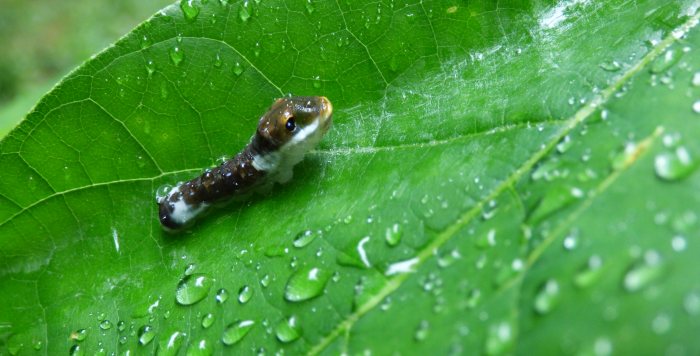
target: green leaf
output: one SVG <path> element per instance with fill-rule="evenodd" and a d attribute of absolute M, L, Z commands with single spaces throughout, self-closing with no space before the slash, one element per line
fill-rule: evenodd
<path fill-rule="evenodd" d="M 627 354 L 636 352 L 690 354 L 699 353 L 700 293 L 698 231 L 700 131 L 700 61 L 697 5 L 691 1 L 437 2 L 249 2 L 221 1 L 188 1 L 168 7 L 66 77 L 0 145 L 3 174 L 0 185 L 0 348 L 7 353 L 115 352 L 212 353 L 417 353 Z M 319 147 L 296 167 L 294 180 L 250 201 L 218 209 L 181 235 L 168 235 L 158 225 L 154 195 L 159 186 L 194 177 L 220 157 L 234 154 L 246 144 L 260 115 L 275 98 L 288 94 L 328 96 L 335 106 L 334 126 Z"/>

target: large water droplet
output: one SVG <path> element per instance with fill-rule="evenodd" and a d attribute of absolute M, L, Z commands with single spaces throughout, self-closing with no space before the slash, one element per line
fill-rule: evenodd
<path fill-rule="evenodd" d="M 225 330 L 222 337 L 222 342 L 227 345 L 233 345 L 239 342 L 242 338 L 248 334 L 255 323 L 253 320 L 244 320 L 229 325 Z"/>
<path fill-rule="evenodd" d="M 183 53 L 179 46 L 176 46 L 169 50 L 169 56 L 171 60 L 171 61 L 175 66 L 179 66 L 182 61 L 183 61 L 184 57 L 184 51 Z"/>
<path fill-rule="evenodd" d="M 202 327 L 206 329 L 210 327 L 214 322 L 215 320 L 215 316 L 211 313 L 207 313 L 207 314 L 203 316 L 201 323 Z"/>
<path fill-rule="evenodd" d="M 386 230 L 385 237 L 386 243 L 390 246 L 395 246 L 400 242 L 402 235 L 402 229 L 400 224 L 399 223 L 395 223 L 389 227 L 388 226 Z"/>
<path fill-rule="evenodd" d="M 229 296 L 229 294 L 227 290 L 223 288 L 222 288 L 218 290 L 215 297 L 215 300 L 220 304 L 224 303 L 228 298 Z"/>
<path fill-rule="evenodd" d="M 239 303 L 244 304 L 248 302 L 252 297 L 253 293 L 253 291 L 249 286 L 245 285 L 239 289 L 238 298 Z"/>
<path fill-rule="evenodd" d="M 200 301 L 205 298 L 208 294 L 212 284 L 211 278 L 203 274 L 191 274 L 193 275 L 185 276 L 179 283 L 176 292 L 176 299 L 179 304 L 184 305 L 191 305 Z"/>
<path fill-rule="evenodd" d="M 278 340 L 284 343 L 288 343 L 297 340 L 301 335 L 301 329 L 296 316 L 292 316 L 279 322 L 275 328 L 275 334 Z"/>
<path fill-rule="evenodd" d="M 194 21 L 198 15 L 200 11 L 199 7 L 195 4 L 193 0 L 181 0 L 180 3 L 180 7 L 186 20 L 190 22 Z"/>
<path fill-rule="evenodd" d="M 213 354 L 213 348 L 212 344 L 205 339 L 202 339 L 192 342 L 189 346 L 186 351 L 186 356 L 208 356 Z"/>
<path fill-rule="evenodd" d="M 284 296 L 287 301 L 294 302 L 299 302 L 314 298 L 322 293 L 325 286 L 332 273 L 324 269 L 316 267 L 304 267 L 294 273 L 287 282 Z"/>
<path fill-rule="evenodd" d="M 560 294 L 559 291 L 559 285 L 554 279 L 550 279 L 544 283 L 535 297 L 534 302 L 534 310 L 540 314 L 545 314 L 550 312 L 558 302 Z"/>
<path fill-rule="evenodd" d="M 87 330 L 85 329 L 80 329 L 71 333 L 69 337 L 72 340 L 79 341 L 84 341 L 87 335 Z"/>
<path fill-rule="evenodd" d="M 624 277 L 623 284 L 624 288 L 629 292 L 636 292 L 650 285 L 653 281 L 660 277 L 662 273 L 662 265 L 660 257 L 656 251 L 648 251 L 645 255 L 643 262 L 638 262 L 632 265 L 632 266 L 627 272 Z"/>
<path fill-rule="evenodd" d="M 179 331 L 175 331 L 166 339 L 160 342 L 158 346 L 157 353 L 158 356 L 173 356 L 177 355 L 180 349 L 185 338 L 185 334 Z"/>
<path fill-rule="evenodd" d="M 140 345 L 147 345 L 152 341 L 156 334 L 154 329 L 151 326 L 147 325 L 143 325 L 138 331 L 138 340 Z"/>
<path fill-rule="evenodd" d="M 313 242 L 316 238 L 322 234 L 321 230 L 314 231 L 312 230 L 306 230 L 296 235 L 293 241 L 293 245 L 298 248 L 302 248 Z"/>
<path fill-rule="evenodd" d="M 696 169 L 698 165 L 696 164 L 685 146 L 679 146 L 673 151 L 660 153 L 655 156 L 654 165 L 656 175 L 660 178 L 669 181 L 673 181 L 681 179 L 687 176 Z"/>

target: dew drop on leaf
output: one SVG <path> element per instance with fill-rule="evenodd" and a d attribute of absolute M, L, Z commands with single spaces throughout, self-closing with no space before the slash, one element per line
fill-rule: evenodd
<path fill-rule="evenodd" d="M 240 304 L 244 304 L 248 302 L 252 297 L 253 293 L 253 291 L 248 285 L 244 285 L 239 289 L 238 296 L 238 300 Z"/>
<path fill-rule="evenodd" d="M 126 323 L 123 321 L 118 321 L 117 324 L 117 328 L 119 332 L 123 332 L 126 328 Z"/>
<path fill-rule="evenodd" d="M 294 302 L 304 301 L 319 296 L 323 291 L 325 286 L 331 275 L 330 271 L 316 267 L 304 267 L 292 274 L 287 282 L 284 293 L 284 297 L 287 301 Z"/>
<path fill-rule="evenodd" d="M 180 8 L 182 11 L 184 16 L 187 21 L 192 22 L 195 20 L 198 15 L 200 11 L 199 7 L 195 4 L 193 0 L 181 0 L 180 3 Z"/>
<path fill-rule="evenodd" d="M 202 327 L 205 329 L 209 328 L 214 322 L 215 321 L 215 317 L 212 313 L 208 313 L 204 315 L 201 322 Z"/>
<path fill-rule="evenodd" d="M 307 0 L 305 6 L 308 14 L 312 14 L 315 10 L 314 5 L 313 5 L 311 0 Z"/>
<path fill-rule="evenodd" d="M 222 61 L 219 53 L 218 52 L 215 56 L 214 63 L 214 67 L 219 68 L 222 66 Z"/>
<path fill-rule="evenodd" d="M 678 50 L 675 48 L 670 48 L 660 56 L 655 59 L 651 66 L 650 71 L 651 73 L 656 74 L 661 73 L 669 69 L 679 61 L 682 56 L 683 52 Z"/>
<path fill-rule="evenodd" d="M 302 248 L 308 245 L 312 242 L 319 236 L 323 233 L 319 230 L 317 231 L 309 230 L 305 230 L 296 235 L 293 241 L 293 246 L 298 248 Z"/>
<path fill-rule="evenodd" d="M 153 60 L 149 59 L 146 63 L 146 68 L 148 75 L 149 79 L 151 77 L 156 70 L 156 68 L 155 64 Z"/>
<path fill-rule="evenodd" d="M 111 329 L 112 325 L 112 323 L 108 320 L 103 320 L 99 325 L 100 329 L 104 330 L 108 330 Z"/>
<path fill-rule="evenodd" d="M 313 86 L 316 90 L 317 89 L 321 88 L 321 81 L 319 76 L 315 76 L 313 82 Z"/>
<path fill-rule="evenodd" d="M 177 355 L 182 345 L 185 338 L 185 334 L 179 331 L 175 331 L 169 336 L 165 339 L 160 342 L 158 346 L 157 353 L 158 356 L 173 356 Z"/>
<path fill-rule="evenodd" d="M 663 152 L 656 155 L 654 161 L 655 174 L 660 178 L 667 181 L 675 181 L 684 178 L 694 171 L 698 166 L 685 146 L 679 146 L 670 152 Z"/>
<path fill-rule="evenodd" d="M 203 338 L 193 342 L 189 345 L 186 351 L 186 356 L 208 356 L 213 354 L 213 347 L 211 343 Z"/>
<path fill-rule="evenodd" d="M 71 347 L 69 353 L 72 356 L 81 356 L 85 355 L 85 353 L 82 348 L 78 345 L 76 344 Z"/>
<path fill-rule="evenodd" d="M 389 246 L 395 246 L 400 242 L 402 235 L 403 232 L 400 224 L 398 223 L 394 223 L 394 224 L 386 228 L 385 238 L 386 242 Z"/>
<path fill-rule="evenodd" d="M 143 35 L 141 39 L 140 44 L 141 49 L 145 49 L 149 47 L 152 43 L 152 42 L 148 36 L 144 35 Z"/>
<path fill-rule="evenodd" d="M 248 1 L 244 1 L 239 11 L 239 17 L 242 22 L 246 22 L 250 19 L 251 15 L 251 13 L 249 9 L 248 8 L 249 4 Z"/>
<path fill-rule="evenodd" d="M 87 335 L 87 330 L 85 329 L 80 329 L 71 333 L 69 337 L 72 340 L 79 341 L 84 341 Z"/>
<path fill-rule="evenodd" d="M 297 316 L 292 316 L 282 320 L 276 325 L 274 330 L 276 337 L 279 341 L 283 343 L 287 343 L 292 342 L 298 339 L 301 335 L 301 329 L 298 320 Z"/>
<path fill-rule="evenodd" d="M 171 61 L 175 66 L 179 66 L 181 62 L 182 62 L 184 58 L 184 54 L 178 45 L 169 50 L 169 56 L 171 60 Z"/>
<path fill-rule="evenodd" d="M 700 294 L 693 292 L 689 292 L 685 297 L 683 301 L 683 308 L 689 315 L 694 316 L 700 315 Z"/>
<path fill-rule="evenodd" d="M 242 321 L 236 322 L 230 325 L 224 330 L 222 338 L 222 342 L 226 345 L 233 345 L 239 342 L 244 337 L 248 334 L 255 323 L 253 320 L 244 320 Z"/>
<path fill-rule="evenodd" d="M 621 67 L 620 63 L 614 60 L 611 61 L 600 63 L 600 67 L 604 70 L 610 72 L 615 72 L 620 71 Z"/>
<path fill-rule="evenodd" d="M 138 329 L 138 340 L 140 345 L 148 345 L 154 338 L 156 334 L 154 329 L 150 326 L 149 325 L 145 325 Z"/>
<path fill-rule="evenodd" d="M 268 275 L 270 274 L 266 274 L 260 279 L 260 283 L 262 287 L 268 287 L 271 281 L 271 277 Z"/>
<path fill-rule="evenodd" d="M 559 291 L 559 285 L 557 281 L 553 279 L 549 279 L 542 285 L 535 297 L 534 302 L 534 310 L 540 314 L 546 314 L 550 312 L 558 302 L 560 294 Z"/>
<path fill-rule="evenodd" d="M 592 255 L 588 260 L 585 265 L 574 277 L 573 281 L 575 286 L 582 288 L 586 288 L 591 286 L 598 280 L 601 275 L 603 262 L 599 255 Z"/>
<path fill-rule="evenodd" d="M 184 277 L 178 284 L 176 291 L 176 300 L 181 305 L 191 305 L 200 301 L 205 298 L 208 294 L 212 284 L 211 278 L 203 274 L 193 274 Z"/>
<path fill-rule="evenodd" d="M 635 292 L 641 290 L 649 285 L 661 276 L 662 272 L 662 264 L 657 251 L 648 251 L 645 256 L 643 261 L 633 263 L 624 276 L 623 283 L 624 288 L 629 292 Z"/>
<path fill-rule="evenodd" d="M 233 73 L 237 76 L 238 76 L 243 72 L 243 68 L 241 64 L 238 62 L 236 62 L 233 68 Z"/>
<path fill-rule="evenodd" d="M 513 331 L 510 323 L 503 321 L 489 326 L 488 332 L 485 343 L 484 353 L 490 355 L 498 355 L 506 353 L 510 349 L 513 344 Z"/>
<path fill-rule="evenodd" d="M 222 288 L 218 290 L 215 297 L 217 303 L 222 304 L 227 300 L 229 295 L 227 290 L 223 288 Z"/>
<path fill-rule="evenodd" d="M 414 339 L 419 342 L 424 340 L 427 338 L 429 330 L 429 323 L 424 320 L 419 323 L 419 324 L 414 334 Z"/>

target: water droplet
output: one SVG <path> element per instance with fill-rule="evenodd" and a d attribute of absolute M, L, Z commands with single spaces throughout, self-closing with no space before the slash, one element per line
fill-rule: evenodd
<path fill-rule="evenodd" d="M 176 299 L 179 304 L 184 305 L 191 305 L 200 301 L 205 298 L 208 294 L 212 284 L 212 282 L 210 278 L 203 274 L 192 274 L 183 278 L 178 284 L 176 292 Z"/>
<path fill-rule="evenodd" d="M 306 230 L 296 235 L 293 241 L 293 245 L 298 248 L 302 248 L 313 242 L 316 238 L 322 234 L 321 230 L 314 231 L 312 230 Z"/>
<path fill-rule="evenodd" d="M 217 302 L 217 303 L 221 304 L 225 302 L 228 299 L 229 295 L 227 290 L 223 288 L 222 288 L 218 290 L 216 295 L 215 298 Z"/>
<path fill-rule="evenodd" d="M 696 100 L 692 105 L 692 109 L 694 113 L 700 114 L 700 100 Z"/>
<path fill-rule="evenodd" d="M 244 337 L 248 334 L 255 323 L 253 320 L 244 320 L 229 325 L 225 330 L 222 337 L 222 342 L 226 345 L 233 345 L 237 343 Z"/>
<path fill-rule="evenodd" d="M 316 297 L 322 293 L 327 282 L 331 275 L 329 271 L 315 267 L 304 267 L 292 274 L 286 284 L 284 297 L 287 301 L 294 302 L 304 301 Z"/>
<path fill-rule="evenodd" d="M 271 281 L 271 277 L 267 274 L 266 274 L 261 278 L 260 283 L 262 287 L 268 287 Z"/>
<path fill-rule="evenodd" d="M 169 54 L 171 61 L 175 66 L 179 66 L 181 62 L 182 62 L 184 58 L 184 54 L 181 50 L 179 46 L 176 46 L 171 49 L 170 48 Z"/>
<path fill-rule="evenodd" d="M 254 53 L 255 57 L 258 57 L 260 55 L 261 51 L 261 46 L 259 42 L 256 42 L 255 45 L 254 49 Z"/>
<path fill-rule="evenodd" d="M 213 346 L 205 339 L 201 339 L 190 344 L 186 351 L 186 356 L 208 356 L 213 354 Z"/>
<path fill-rule="evenodd" d="M 148 325 L 143 325 L 138 331 L 138 340 L 140 345 L 147 345 L 152 341 L 156 334 L 152 327 Z"/>
<path fill-rule="evenodd" d="M 239 303 L 244 304 L 248 302 L 252 297 L 253 293 L 253 291 L 249 286 L 245 285 L 239 289 L 238 298 Z"/>
<path fill-rule="evenodd" d="M 279 322 L 275 328 L 275 332 L 276 338 L 280 341 L 284 343 L 288 343 L 297 340 L 301 335 L 301 329 L 296 316 L 292 316 Z"/>
<path fill-rule="evenodd" d="M 601 275 L 602 270 L 601 268 L 603 264 L 602 259 L 597 255 L 592 255 L 588 260 L 586 264 L 574 277 L 574 283 L 577 287 L 581 288 L 585 288 L 590 286 L 596 282 Z"/>
<path fill-rule="evenodd" d="M 315 10 L 314 6 L 313 5 L 311 0 L 307 0 L 306 5 L 306 9 L 308 13 L 308 14 L 312 14 Z"/>
<path fill-rule="evenodd" d="M 208 313 L 204 315 L 201 322 L 202 327 L 205 329 L 209 328 L 213 324 L 215 320 L 215 316 L 211 313 Z"/>
<path fill-rule="evenodd" d="M 39 350 L 43 347 L 43 342 L 40 340 L 34 340 L 32 344 L 32 347 L 36 350 L 38 351 Z"/>
<path fill-rule="evenodd" d="M 610 72 L 615 72 L 620 71 L 621 67 L 620 63 L 614 60 L 613 61 L 601 63 L 600 66 L 603 70 Z"/>
<path fill-rule="evenodd" d="M 485 343 L 485 353 L 489 355 L 504 354 L 511 348 L 513 341 L 513 333 L 511 324 L 504 321 L 491 325 L 489 328 Z"/>
<path fill-rule="evenodd" d="M 444 253 L 444 254 L 439 256 L 437 260 L 438 267 L 445 268 L 450 266 L 462 257 L 457 249 L 454 249 L 448 253 Z"/>
<path fill-rule="evenodd" d="M 557 144 L 556 148 L 558 152 L 563 154 L 564 153 L 573 145 L 573 139 L 572 141 L 570 137 L 571 136 L 567 135 Z"/>
<path fill-rule="evenodd" d="M 151 77 L 156 70 L 156 67 L 154 61 L 149 59 L 146 63 L 146 68 L 148 75 L 149 79 Z"/>
<path fill-rule="evenodd" d="M 691 80 L 691 84 L 696 87 L 700 86 L 700 71 L 694 73 Z"/>
<path fill-rule="evenodd" d="M 251 13 L 248 8 L 249 3 L 247 2 L 249 1 L 244 1 L 239 11 L 239 17 L 241 21 L 246 22 L 250 19 L 251 15 Z"/>
<path fill-rule="evenodd" d="M 143 35 L 140 42 L 141 49 L 145 49 L 149 47 L 152 43 L 152 42 L 148 36 L 144 35 Z"/>
<path fill-rule="evenodd" d="M 71 356 L 81 356 L 85 355 L 85 352 L 81 349 L 80 345 L 76 344 L 71 347 L 69 352 Z M 13 353 L 13 355 L 15 354 L 17 353 Z"/>
<path fill-rule="evenodd" d="M 645 253 L 644 260 L 641 262 L 634 263 L 624 276 L 623 285 L 628 292 L 636 292 L 648 286 L 655 280 L 661 276 L 662 272 L 662 265 L 660 257 L 657 252 L 652 250 Z"/>
<path fill-rule="evenodd" d="M 80 329 L 71 333 L 69 337 L 72 340 L 79 341 L 84 341 L 87 335 L 87 330 L 85 329 Z"/>
<path fill-rule="evenodd" d="M 199 6 L 195 5 L 193 0 L 181 0 L 180 3 L 180 7 L 186 20 L 190 22 L 194 21 L 198 15 L 200 11 Z"/>
<path fill-rule="evenodd" d="M 243 68 L 241 64 L 238 62 L 236 62 L 233 68 L 233 73 L 237 76 L 238 76 L 243 72 Z"/>
<path fill-rule="evenodd" d="M 395 246 L 400 242 L 402 235 L 403 232 L 400 224 L 399 223 L 395 223 L 389 227 L 388 226 L 386 230 L 385 237 L 386 243 L 390 246 Z"/>
<path fill-rule="evenodd" d="M 559 286 L 555 279 L 549 279 L 544 283 L 535 297 L 534 302 L 534 310 L 540 314 L 546 314 L 550 312 L 554 307 L 557 303 L 559 298 Z"/>
<path fill-rule="evenodd" d="M 97 320 L 100 321 L 105 320 L 106 318 L 106 314 L 104 313 L 98 313 L 96 317 Z"/>
<path fill-rule="evenodd" d="M 683 302 L 683 306 L 685 310 L 689 315 L 694 316 L 700 315 L 700 294 L 693 292 L 689 292 L 685 297 Z"/>
<path fill-rule="evenodd" d="M 632 162 L 637 152 L 637 147 L 636 143 L 630 142 L 624 145 L 624 149 L 618 153 L 613 156 L 611 160 L 611 165 L 613 169 L 617 171 L 623 169 L 628 163 Z"/>
<path fill-rule="evenodd" d="M 157 353 L 158 356 L 173 356 L 177 355 L 180 349 L 185 338 L 185 334 L 179 331 L 175 331 L 166 339 L 160 342 L 158 346 Z"/>
<path fill-rule="evenodd" d="M 687 176 L 699 166 L 694 161 L 687 149 L 683 146 L 677 146 L 674 151 L 660 153 L 655 156 L 654 165 L 656 175 L 663 180 L 672 181 L 681 179 Z"/>
<path fill-rule="evenodd" d="M 571 250 L 575 249 L 578 244 L 578 237 L 576 233 L 572 232 L 572 233 L 566 236 L 563 241 L 563 247 L 567 250 Z"/>
<path fill-rule="evenodd" d="M 680 252 L 685 250 L 687 245 L 686 239 L 682 236 L 678 235 L 679 236 L 674 236 L 671 241 L 671 245 L 673 250 L 677 252 Z"/>
<path fill-rule="evenodd" d="M 652 321 L 652 331 L 657 334 L 661 335 L 666 333 L 670 330 L 672 323 L 671 317 L 667 314 L 663 313 L 659 313 Z"/>
<path fill-rule="evenodd" d="M 313 87 L 317 89 L 321 88 L 321 81 L 319 76 L 315 76 L 313 82 Z"/>
<path fill-rule="evenodd" d="M 103 320 L 99 325 L 100 329 L 104 330 L 108 330 L 111 329 L 112 325 L 112 323 L 108 320 Z"/>
<path fill-rule="evenodd" d="M 222 63 L 222 61 L 219 53 L 217 53 L 214 60 L 214 67 L 219 68 L 221 67 Z"/>
<path fill-rule="evenodd" d="M 661 73 L 669 69 L 679 61 L 683 53 L 674 48 L 672 48 L 667 50 L 664 54 L 656 58 L 652 64 L 650 71 L 655 74 Z"/>
<path fill-rule="evenodd" d="M 419 324 L 414 334 L 414 337 L 416 341 L 422 341 L 426 339 L 428 335 L 429 329 L 429 324 L 426 320 L 422 320 Z"/>
<path fill-rule="evenodd" d="M 492 228 L 486 234 L 482 234 L 479 238 L 477 238 L 475 243 L 477 247 L 482 248 L 491 247 L 496 245 L 496 230 Z"/>

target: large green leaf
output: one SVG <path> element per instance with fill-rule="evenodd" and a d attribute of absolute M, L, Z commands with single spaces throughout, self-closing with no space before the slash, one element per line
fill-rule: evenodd
<path fill-rule="evenodd" d="M 695 172 L 699 153 L 700 39 L 696 1 L 568 1 L 372 2 L 228 2 L 220 1 L 184 2 L 167 8 L 65 78 L 1 144 L 0 215 L 0 335 L 5 353 L 113 352 L 194 351 L 321 353 L 568 353 L 599 354 L 635 352 L 693 354 L 700 352 L 700 293 L 697 209 L 700 199 L 700 175 Z M 334 126 L 321 145 L 296 168 L 293 181 L 249 202 L 217 210 L 180 236 L 165 234 L 157 222 L 154 195 L 159 186 L 191 178 L 220 157 L 233 154 L 247 143 L 258 117 L 275 98 L 287 94 L 328 96 L 335 106 Z M 204 299 L 186 307 L 176 302 L 176 292 L 190 300 Z"/>

